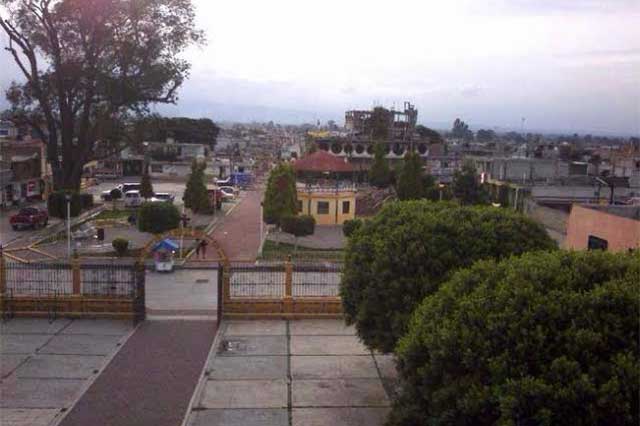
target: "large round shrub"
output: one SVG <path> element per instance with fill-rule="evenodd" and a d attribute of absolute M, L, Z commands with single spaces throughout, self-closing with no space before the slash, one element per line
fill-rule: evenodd
<path fill-rule="evenodd" d="M 373 219 L 365 222 L 348 240 L 341 289 L 341 295 L 347 322 L 355 323 L 358 334 L 369 347 L 385 352 L 392 351 L 397 341 L 405 332 L 411 312 L 426 296 L 436 291 L 440 283 L 448 279 L 454 270 L 471 265 L 477 259 L 500 258 L 533 250 L 552 249 L 556 246 L 542 227 L 522 215 L 505 210 L 488 207 L 462 207 L 449 203 L 435 203 L 422 200 L 391 203 L 383 208 Z"/>
<path fill-rule="evenodd" d="M 499 262 L 483 261 L 457 273 L 415 311 L 408 332 L 400 341 L 397 348 L 401 392 L 388 421 L 389 425 L 639 425 L 640 363 L 639 359 L 640 277 L 640 255 L 557 251 L 532 253 Z"/>
<path fill-rule="evenodd" d="M 144 202 L 140 208 L 137 221 L 139 230 L 143 232 L 148 232 L 158 234 L 177 228 L 179 226 L 180 218 L 180 214 L 177 207 L 173 204 L 161 202 L 158 203 Z"/>
<path fill-rule="evenodd" d="M 63 219 L 67 219 L 67 205 L 66 196 L 71 194 L 70 205 L 70 213 L 71 217 L 77 217 L 80 213 L 82 209 L 82 201 L 81 196 L 76 192 L 56 191 L 49 194 L 47 201 L 47 208 L 49 216 Z"/>

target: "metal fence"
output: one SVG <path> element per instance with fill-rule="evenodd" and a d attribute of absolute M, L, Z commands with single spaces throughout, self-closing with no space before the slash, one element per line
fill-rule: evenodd
<path fill-rule="evenodd" d="M 243 264 L 232 264 L 230 271 L 230 296 L 233 298 L 280 298 L 285 296 L 285 267 L 283 263 L 269 264 L 262 264 L 247 263 Z"/>
<path fill-rule="evenodd" d="M 341 263 L 313 263 L 309 262 L 290 264 L 283 262 L 259 263 L 230 264 L 229 294 L 232 299 L 243 298 L 253 298 L 280 299 L 287 296 L 287 283 L 289 279 L 291 290 L 289 296 L 296 297 L 321 297 L 325 296 L 334 297 L 339 296 L 339 287 L 341 276 Z"/>
<path fill-rule="evenodd" d="M 297 263 L 293 265 L 292 282 L 292 296 L 297 297 L 303 297 L 326 296 L 337 297 L 339 294 L 339 288 L 341 277 L 341 265 L 336 263 Z"/>
<path fill-rule="evenodd" d="M 86 296 L 96 296 L 125 297 L 130 298 L 135 296 L 135 269 L 128 265 L 103 265 L 82 265 L 80 268 L 81 293 Z"/>
<path fill-rule="evenodd" d="M 73 294 L 72 269 L 70 264 L 47 263 L 39 264 L 27 264 L 8 262 L 6 264 L 6 288 L 8 293 L 14 296 L 52 296 L 69 295 Z"/>
<path fill-rule="evenodd" d="M 75 285 L 79 292 L 74 293 L 74 272 L 72 264 L 52 263 L 34 263 L 26 264 L 10 262 L 5 262 L 6 286 L 7 293 L 13 296 L 66 296 L 76 294 L 91 297 L 114 297 L 133 298 L 136 294 L 136 273 L 134 265 L 102 264 L 80 264 L 78 268 L 79 282 Z"/>

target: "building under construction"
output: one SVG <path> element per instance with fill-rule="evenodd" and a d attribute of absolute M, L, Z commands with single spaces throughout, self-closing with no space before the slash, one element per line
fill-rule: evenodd
<path fill-rule="evenodd" d="M 353 110 L 345 112 L 345 128 L 347 132 L 346 136 L 315 139 L 318 149 L 329 151 L 335 155 L 348 157 L 352 162 L 356 163 L 360 160 L 366 162 L 373 157 L 374 143 L 380 142 L 386 144 L 387 158 L 392 159 L 402 159 L 409 149 L 413 148 L 423 157 L 428 154 L 429 146 L 429 141 L 419 137 L 415 131 L 417 122 L 418 112 L 411 103 L 405 101 L 403 111 L 396 111 L 395 109 L 385 110 L 388 122 L 386 126 L 386 136 L 374 138 L 374 124 L 372 118 L 375 110 Z"/>

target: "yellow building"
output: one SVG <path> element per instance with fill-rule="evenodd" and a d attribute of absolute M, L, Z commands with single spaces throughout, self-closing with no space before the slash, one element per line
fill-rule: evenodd
<path fill-rule="evenodd" d="M 301 214 L 314 216 L 317 225 L 332 225 L 343 224 L 345 220 L 355 219 L 356 203 L 356 188 L 352 182 L 353 168 L 345 159 L 333 155 L 325 151 L 318 151 L 294 162 L 294 168 L 296 172 L 298 208 Z"/>
<path fill-rule="evenodd" d="M 310 215 L 314 217 L 317 225 L 330 225 L 343 224 L 345 220 L 355 219 L 355 214 L 356 194 L 355 189 L 343 188 L 298 187 L 297 193 L 300 214 Z"/>

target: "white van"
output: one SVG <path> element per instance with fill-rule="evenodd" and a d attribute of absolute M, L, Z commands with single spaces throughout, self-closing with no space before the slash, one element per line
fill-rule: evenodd
<path fill-rule="evenodd" d="M 125 207 L 138 207 L 142 204 L 143 200 L 143 199 L 140 194 L 140 191 L 136 190 L 132 190 L 125 193 L 124 202 Z"/>

